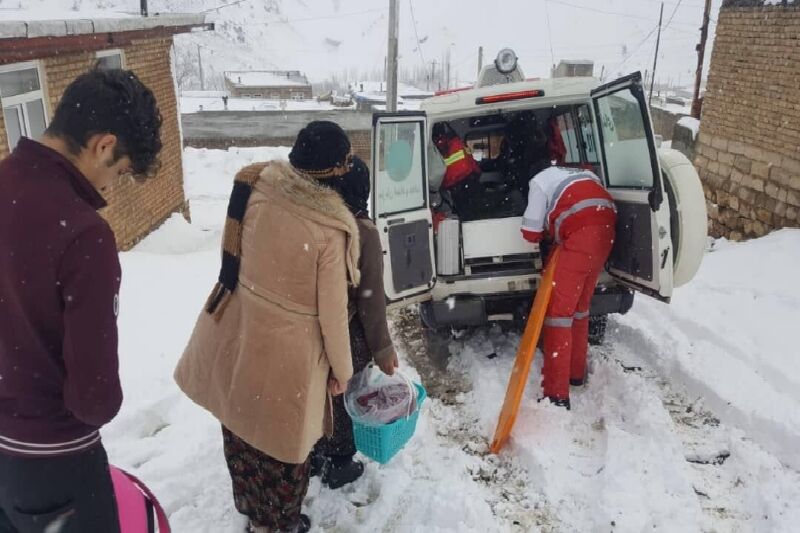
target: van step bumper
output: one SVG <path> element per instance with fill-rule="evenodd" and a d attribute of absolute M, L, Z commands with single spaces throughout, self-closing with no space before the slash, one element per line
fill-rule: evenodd
<path fill-rule="evenodd" d="M 431 301 L 420 304 L 420 312 L 422 320 L 429 328 L 452 327 L 473 327 L 487 325 L 490 321 L 503 320 L 525 320 L 532 304 L 533 293 L 497 296 L 475 296 L 471 295 L 453 296 L 441 301 Z M 603 315 L 615 313 L 626 314 L 633 305 L 633 292 L 621 287 L 599 288 L 592 300 L 590 311 L 591 316 Z"/>

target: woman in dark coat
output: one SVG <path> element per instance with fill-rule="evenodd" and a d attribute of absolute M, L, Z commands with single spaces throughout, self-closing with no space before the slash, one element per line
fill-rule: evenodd
<path fill-rule="evenodd" d="M 354 374 L 362 370 L 373 360 L 387 374 L 393 374 L 398 365 L 398 359 L 388 329 L 383 281 L 383 254 L 378 230 L 368 216 L 368 201 L 370 194 L 370 176 L 368 166 L 359 158 L 354 156 L 352 169 L 342 177 L 329 181 L 329 185 L 340 194 L 356 219 L 360 240 L 360 250 L 359 269 L 362 277 L 359 286 L 351 290 L 348 304 L 350 340 Z M 343 395 L 333 400 L 334 422 L 334 434 L 329 438 L 323 438 L 315 448 L 316 456 L 312 463 L 313 473 L 322 475 L 323 483 L 332 488 L 338 488 L 355 480 L 363 473 L 364 467 L 361 462 L 353 460 L 356 450 L 354 441 L 352 423 L 344 407 Z"/>

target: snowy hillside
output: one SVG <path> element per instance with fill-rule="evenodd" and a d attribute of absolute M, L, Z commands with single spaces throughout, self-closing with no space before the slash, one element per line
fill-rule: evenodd
<path fill-rule="evenodd" d="M 541 357 L 537 357 L 512 439 L 500 457 L 486 454 L 520 337 L 497 328 L 479 329 L 452 341 L 425 339 L 413 314 L 403 312 L 392 319 L 403 371 L 426 384 L 432 398 L 423 410 L 417 432 L 407 447 L 384 468 L 369 462 L 363 479 L 338 491 L 327 490 L 314 478 L 304 508 L 314 522 L 314 531 L 355 532 L 662 531 L 794 532 L 800 519 L 800 369 L 794 333 L 800 300 L 794 265 L 800 263 L 800 230 L 787 230 L 741 245 L 718 241 L 706 257 L 696 280 L 677 290 L 669 307 L 641 296 L 628 316 L 612 318 L 606 343 L 591 350 L 589 385 L 573 391 L 572 412 L 536 402 Z M 193 218 L 191 225 L 176 215 L 122 258 L 123 276 L 120 318 L 121 370 L 125 399 L 120 415 L 102 433 L 112 462 L 131 470 L 151 486 L 164 504 L 176 533 L 238 533 L 243 529 L 232 503 L 230 482 L 223 458 L 219 422 L 181 394 L 171 378 L 173 370 L 219 268 L 219 242 L 232 177 L 239 168 L 254 161 L 287 157 L 287 148 L 249 148 L 224 151 L 189 149 L 184 154 L 187 195 Z"/>
<path fill-rule="evenodd" d="M 598 77 L 603 66 L 607 77 L 636 70 L 652 70 L 659 2 L 652 0 L 606 0 L 598 3 L 585 0 L 512 0 L 493 4 L 477 0 L 450 0 L 442 1 L 400 0 L 400 68 L 409 76 L 415 71 L 434 72 L 436 80 L 448 78 L 441 68 L 450 56 L 450 86 L 476 78 L 478 45 L 485 48 L 485 61 L 491 61 L 498 50 L 508 45 L 518 52 L 525 74 L 530 77 L 548 77 L 552 62 L 561 59 L 594 59 Z M 149 0 L 150 12 L 208 11 L 209 19 L 217 24 L 217 32 L 178 37 L 178 62 L 189 67 L 196 85 L 198 54 L 202 57 L 208 88 L 221 88 L 221 71 L 235 69 L 296 69 L 306 72 L 314 83 L 335 78 L 342 83 L 368 77 L 379 80 L 383 71 L 386 46 L 388 0 Z M 658 81 L 687 85 L 693 80 L 703 1 L 674 1 L 665 3 L 664 26 L 659 56 Z M 0 0 L 0 11 L 4 8 L 48 8 L 90 10 L 101 8 L 138 12 L 139 0 Z M 716 19 L 721 0 L 713 0 L 712 19 Z M 710 40 L 715 27 L 712 22 Z"/>

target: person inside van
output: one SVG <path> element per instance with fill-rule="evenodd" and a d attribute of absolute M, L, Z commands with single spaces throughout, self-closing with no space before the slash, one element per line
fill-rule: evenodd
<path fill-rule="evenodd" d="M 498 169 L 505 174 L 506 182 L 527 196 L 529 179 L 543 169 L 550 165 L 550 160 L 548 146 L 548 138 L 533 111 L 524 111 L 513 116 L 506 129 L 506 136 L 502 143 L 498 163 Z"/>
<path fill-rule="evenodd" d="M 475 201 L 479 199 L 479 183 L 481 170 L 477 163 L 456 131 L 446 122 L 439 122 L 434 125 L 432 131 L 432 139 L 445 164 L 445 172 L 440 189 L 450 197 L 453 209 L 460 219 L 465 220 L 472 219 Z"/>

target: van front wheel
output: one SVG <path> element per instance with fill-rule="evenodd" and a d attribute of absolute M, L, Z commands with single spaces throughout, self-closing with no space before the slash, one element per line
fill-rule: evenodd
<path fill-rule="evenodd" d="M 606 334 L 608 315 L 602 315 L 591 316 L 589 320 L 589 344 L 594 346 L 601 345 L 603 342 Z"/>

